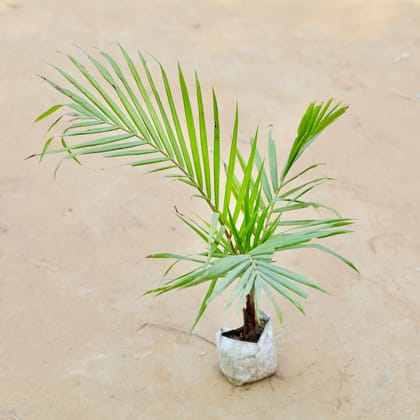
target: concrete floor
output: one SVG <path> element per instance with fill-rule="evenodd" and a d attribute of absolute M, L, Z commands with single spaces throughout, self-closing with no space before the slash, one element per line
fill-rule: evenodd
<path fill-rule="evenodd" d="M 420 1 L 383 0 L 360 1 L 232 0 L 114 1 L 0 0 L 0 143 L 3 149 L 0 158 L 0 420 L 215 419 L 280 419 L 291 420 L 344 419 L 416 420 L 420 415 L 419 321 L 420 239 L 419 210 L 420 98 Z M 359 221 L 352 236 L 332 238 L 330 244 L 357 264 L 362 274 L 353 273 L 337 260 L 314 252 L 291 253 L 282 257 L 284 263 L 314 278 L 330 290 L 331 296 L 310 292 L 305 317 L 283 302 L 285 325 L 275 325 L 279 365 L 277 377 L 235 389 L 218 372 L 214 346 L 210 342 L 219 326 L 238 326 L 241 314 L 223 310 L 228 296 L 216 299 L 191 337 L 188 333 L 204 290 L 199 288 L 156 298 L 142 297 L 142 292 L 156 285 L 166 265 L 143 257 L 157 251 L 190 252 L 203 246 L 179 223 L 173 212 L 173 205 L 193 215 L 202 205 L 189 199 L 190 191 L 159 176 L 145 175 L 133 168 L 116 168 L 100 159 L 85 159 L 81 169 L 69 162 L 60 170 L 56 184 L 53 179 L 54 158 L 41 165 L 22 158 L 41 148 L 47 125 L 32 123 L 34 117 L 61 98 L 34 74 L 53 74 L 44 61 L 70 66 L 56 50 L 82 55 L 72 44 L 87 48 L 98 47 L 117 54 L 117 39 L 132 53 L 138 48 L 158 56 L 176 82 L 176 59 L 180 60 L 191 83 L 196 67 L 208 100 L 211 86 L 216 87 L 221 105 L 223 140 L 229 142 L 235 101 L 239 99 L 241 149 L 259 121 L 263 136 L 272 123 L 281 161 L 292 142 L 300 115 L 311 100 L 334 98 L 351 105 L 349 112 L 317 141 L 300 163 L 328 162 L 319 172 L 338 179 L 320 190 L 318 197 Z"/>

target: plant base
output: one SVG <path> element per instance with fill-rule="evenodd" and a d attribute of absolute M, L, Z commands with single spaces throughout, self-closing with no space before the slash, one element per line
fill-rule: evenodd
<path fill-rule="evenodd" d="M 221 371 L 232 385 L 241 385 L 261 380 L 274 374 L 277 369 L 277 361 L 271 320 L 268 314 L 260 310 L 261 316 L 266 322 L 262 333 L 257 343 L 242 341 L 230 338 L 222 334 L 231 330 L 223 327 L 216 334 L 216 342 L 219 360 L 219 366 Z"/>

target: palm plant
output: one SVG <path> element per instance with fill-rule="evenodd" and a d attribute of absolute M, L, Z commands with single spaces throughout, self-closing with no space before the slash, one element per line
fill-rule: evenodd
<path fill-rule="evenodd" d="M 238 109 L 237 105 L 230 140 L 222 141 L 216 92 L 212 91 L 212 129 L 210 133 L 199 77 L 195 74 L 195 99 L 188 88 L 181 66 L 177 64 L 182 107 L 176 105 L 174 92 L 164 67 L 156 60 L 160 73 L 160 82 L 154 77 L 144 56 L 138 51 L 140 65 L 136 65 L 128 53 L 120 46 L 122 64 L 105 52 L 100 52 L 102 61 L 87 53 L 87 58 L 94 71 L 87 69 L 76 57 L 68 56 L 76 71 L 75 76 L 53 65 L 70 86 L 64 87 L 42 76 L 45 81 L 62 94 L 66 101 L 53 106 L 39 116 L 37 122 L 55 113 L 61 113 L 48 128 L 49 133 L 61 126 L 60 134 L 50 136 L 38 156 L 40 161 L 48 154 L 64 154 L 57 167 L 66 159 L 71 159 L 80 164 L 80 157 L 97 153 L 108 158 L 132 157 L 128 165 L 135 167 L 152 166 L 151 172 L 164 172 L 167 177 L 187 184 L 195 190 L 195 195 L 206 202 L 212 213 L 210 220 L 189 217 L 177 211 L 177 217 L 205 242 L 206 249 L 193 255 L 181 255 L 173 253 L 158 253 L 149 257 L 175 260 L 164 275 L 160 286 L 145 293 L 160 294 L 205 283 L 208 287 L 192 327 L 196 326 L 210 302 L 232 284 L 233 290 L 228 306 L 236 299 L 244 315 L 243 340 L 256 341 L 264 325 L 259 310 L 261 292 L 265 293 L 273 305 L 280 321 L 283 316 L 274 294 L 280 294 L 303 313 L 304 309 L 297 297 L 307 297 L 302 285 L 325 292 L 323 288 L 304 276 L 274 264 L 274 254 L 286 250 L 313 248 L 335 256 L 352 268 L 357 269 L 349 260 L 315 241 L 320 239 L 349 232 L 346 226 L 352 223 L 351 219 L 341 217 L 334 209 L 306 199 L 306 194 L 332 178 L 317 177 L 308 181 L 300 181 L 301 177 L 317 168 L 318 163 L 292 174 L 292 170 L 301 155 L 323 130 L 345 112 L 347 107 L 335 104 L 330 100 L 325 103 L 311 103 L 302 117 L 296 136 L 285 164 L 281 168 L 277 162 L 276 144 L 270 132 L 268 139 L 268 159 L 264 160 L 258 148 L 259 134 L 257 129 L 250 141 L 249 156 L 244 156 L 238 146 Z M 326 218 L 285 220 L 283 216 L 305 208 L 325 209 L 333 215 Z M 169 276 L 175 264 L 183 261 L 194 264 L 192 269 L 181 275 Z M 228 154 L 227 163 L 222 158 L 226 146 Z M 53 142 L 58 139 L 62 145 L 53 149 Z M 193 110 L 194 101 L 197 109 Z"/>

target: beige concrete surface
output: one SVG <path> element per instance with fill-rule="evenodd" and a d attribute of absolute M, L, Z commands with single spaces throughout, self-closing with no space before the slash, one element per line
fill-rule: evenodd
<path fill-rule="evenodd" d="M 300 0 L 124 1 L 0 0 L 0 420 L 216 419 L 273 419 L 296 420 L 341 419 L 415 420 L 420 418 L 419 327 L 420 233 L 419 214 L 420 98 L 420 1 L 383 0 L 304 1 Z M 194 215 L 201 204 L 189 198 L 190 191 L 159 176 L 145 175 L 131 168 L 116 168 L 100 159 L 85 159 L 81 169 L 68 161 L 54 182 L 52 174 L 56 161 L 52 157 L 40 166 L 34 160 L 22 161 L 25 156 L 40 149 L 47 126 L 31 123 L 36 115 L 61 98 L 34 75 L 38 73 L 54 74 L 44 62 L 66 63 L 56 50 L 80 54 L 72 43 L 88 48 L 98 47 L 117 54 L 116 39 L 132 53 L 138 48 L 158 56 L 176 82 L 176 59 L 182 61 L 190 82 L 197 67 L 206 96 L 214 84 L 221 100 L 223 140 L 228 143 L 236 98 L 240 105 L 242 149 L 259 121 L 263 136 L 272 123 L 281 160 L 292 141 L 300 115 L 311 100 L 333 97 L 351 105 L 348 114 L 327 131 L 303 158 L 301 163 L 328 162 L 319 172 L 338 180 L 320 189 L 317 198 L 337 207 L 344 215 L 359 219 L 354 234 L 328 242 L 360 266 L 359 276 L 334 259 L 311 251 L 281 256 L 283 263 L 316 279 L 332 292 L 330 296 L 310 292 L 306 318 L 284 302 L 285 325 L 275 325 L 279 365 L 277 376 L 250 386 L 234 388 L 218 372 L 213 339 L 218 327 L 239 325 L 240 315 L 233 310 L 225 312 L 226 296 L 214 302 L 192 336 L 187 335 L 204 290 L 199 288 L 156 298 L 142 297 L 143 291 L 156 285 L 166 265 L 143 257 L 157 251 L 190 252 L 202 246 L 175 218 L 172 205 Z"/>

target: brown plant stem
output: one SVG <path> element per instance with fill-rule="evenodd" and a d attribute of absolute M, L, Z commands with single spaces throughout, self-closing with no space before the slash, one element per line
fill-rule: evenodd
<path fill-rule="evenodd" d="M 257 321 L 255 304 L 254 293 L 254 288 L 252 288 L 250 292 L 246 298 L 246 305 L 243 309 L 243 313 L 244 323 L 243 331 L 244 341 L 257 342 L 261 334 L 262 329 L 260 325 L 259 325 Z"/>

